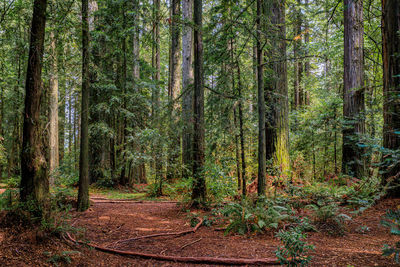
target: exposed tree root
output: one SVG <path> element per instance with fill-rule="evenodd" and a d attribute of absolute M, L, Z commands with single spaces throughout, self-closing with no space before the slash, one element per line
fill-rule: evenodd
<path fill-rule="evenodd" d="M 170 236 L 174 235 L 178 236 L 196 232 L 198 228 L 202 225 L 203 221 L 203 219 L 201 218 L 199 218 L 199 222 L 197 224 L 193 229 L 179 232 L 169 233 L 162 233 L 154 234 L 143 236 L 136 237 L 123 240 L 119 240 L 113 243 L 115 244 L 124 243 L 137 240 L 155 237 L 164 236 Z"/>
<path fill-rule="evenodd" d="M 231 258 L 202 257 L 189 257 L 169 256 L 157 254 L 152 254 L 144 253 L 133 251 L 124 251 L 112 249 L 104 247 L 94 244 L 75 240 L 68 232 L 67 234 L 68 238 L 72 241 L 79 244 L 84 244 L 96 249 L 100 251 L 122 255 L 130 256 L 134 256 L 151 259 L 190 263 L 216 264 L 235 265 L 247 265 L 251 264 L 253 265 L 257 264 L 268 265 L 280 265 L 280 263 L 277 259 L 273 258 L 253 259 Z"/>

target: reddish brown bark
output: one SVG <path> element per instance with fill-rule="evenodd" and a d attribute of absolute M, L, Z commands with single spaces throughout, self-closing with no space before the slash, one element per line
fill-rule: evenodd
<path fill-rule="evenodd" d="M 383 139 L 383 146 L 390 150 L 396 150 L 400 148 L 400 103 L 399 99 L 400 91 L 400 38 L 399 34 L 400 26 L 400 4 L 398 0 L 382 0 L 382 8 L 383 12 L 382 23 L 383 47 L 383 63 L 384 86 L 383 90 L 384 96 L 384 104 L 383 108 L 384 116 Z M 392 153 L 386 153 L 382 156 L 388 164 L 383 171 L 383 179 L 384 183 L 388 182 L 400 173 L 400 163 L 395 159 L 393 157 Z M 389 189 L 388 194 L 392 196 L 400 196 L 400 187 L 393 189 Z"/>

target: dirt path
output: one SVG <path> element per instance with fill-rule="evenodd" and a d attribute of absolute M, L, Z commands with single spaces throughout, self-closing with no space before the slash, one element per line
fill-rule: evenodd
<path fill-rule="evenodd" d="M 86 229 L 84 234 L 76 237 L 82 240 L 87 240 L 102 246 L 107 246 L 120 250 L 128 250 L 151 254 L 158 254 L 170 256 L 193 257 L 240 258 L 250 259 L 275 257 L 274 251 L 280 244 L 273 236 L 272 232 L 259 235 L 250 236 L 230 235 L 226 236 L 220 231 L 215 231 L 215 227 L 202 226 L 196 232 L 181 236 L 167 236 L 136 240 L 114 246 L 115 241 L 134 237 L 167 232 L 177 232 L 193 229 L 189 224 L 190 218 L 189 213 L 180 210 L 176 203 L 124 201 L 114 201 L 110 203 L 103 199 L 93 199 L 93 204 L 89 210 L 83 213 L 72 212 L 71 221 L 75 222 L 75 227 Z M 315 250 L 312 254 L 313 258 L 311 266 L 396 266 L 393 260 L 381 256 L 382 244 L 400 241 L 399 237 L 391 236 L 386 229 L 379 225 L 381 217 L 387 208 L 394 208 L 400 205 L 400 199 L 384 201 L 364 212 L 362 216 L 353 219 L 348 226 L 349 232 L 346 236 L 334 238 L 322 233 L 308 233 L 308 241 L 315 245 Z M 50 260 L 65 252 L 73 251 L 73 254 L 67 254 L 70 260 L 57 260 L 60 266 L 205 266 L 200 265 L 161 261 L 115 255 L 94 250 L 81 245 L 69 244 L 53 237 L 48 242 L 40 242 L 36 233 L 27 231 L 22 233 L 15 232 L 3 232 L 0 228 L 0 266 L 55 266 Z M 369 227 L 369 232 L 365 234 L 358 233 L 357 229 L 361 226 Z"/>
<path fill-rule="evenodd" d="M 177 237 L 160 237 L 138 240 L 116 245 L 112 245 L 115 241 L 128 238 L 158 233 L 182 231 L 190 229 L 188 213 L 181 211 L 175 203 L 164 203 L 154 202 L 136 203 L 122 202 L 106 203 L 96 201 L 89 211 L 79 214 L 75 214 L 76 225 L 87 228 L 85 238 L 103 246 L 108 246 L 122 250 L 130 250 L 163 255 L 245 258 L 269 258 L 274 257 L 274 252 L 279 244 L 271 233 L 249 237 L 234 235 L 225 236 L 222 232 L 216 231 L 211 227 L 202 227 L 195 233 Z M 309 242 L 315 245 L 316 249 L 312 254 L 313 258 L 313 266 L 395 266 L 392 260 L 381 256 L 381 249 L 386 242 L 394 243 L 394 237 L 388 234 L 388 230 L 379 226 L 380 217 L 384 214 L 385 209 L 400 204 L 400 200 L 390 200 L 379 204 L 353 220 L 349 225 L 349 233 L 344 237 L 334 238 L 321 233 L 309 233 Z M 97 252 L 100 256 L 96 259 L 96 263 L 107 264 L 114 266 L 141 265 L 188 266 L 188 264 L 182 264 L 118 256 Z M 369 227 L 370 231 L 366 234 L 356 233 L 356 229 L 362 225 Z"/>

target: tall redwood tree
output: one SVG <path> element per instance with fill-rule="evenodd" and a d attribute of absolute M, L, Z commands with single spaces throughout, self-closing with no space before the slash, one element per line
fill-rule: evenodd
<path fill-rule="evenodd" d="M 20 196 L 21 201 L 26 201 L 31 200 L 35 201 L 40 205 L 44 204 L 49 192 L 49 184 L 46 159 L 42 150 L 40 122 L 40 112 L 42 88 L 42 83 L 41 79 L 45 32 L 46 14 L 47 0 L 35 0 L 33 7 L 33 15 L 32 20 L 28 63 L 26 79 L 25 109 L 24 110 L 23 137 L 21 157 L 21 173 Z"/>
<path fill-rule="evenodd" d="M 382 20 L 383 50 L 383 69 L 384 81 L 383 85 L 384 101 L 384 110 L 383 145 L 386 149 L 395 150 L 400 149 L 400 62 L 400 2 L 397 0 L 382 0 L 382 9 L 383 13 Z M 383 179 L 384 183 L 394 180 L 400 181 L 400 163 L 391 152 L 384 155 L 384 160 L 389 163 L 385 168 L 383 174 Z M 400 187 L 388 190 L 389 196 L 400 197 Z"/>

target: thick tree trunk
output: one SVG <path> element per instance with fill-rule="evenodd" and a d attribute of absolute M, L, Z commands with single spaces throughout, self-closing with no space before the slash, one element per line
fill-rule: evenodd
<path fill-rule="evenodd" d="M 257 74 L 258 96 L 258 116 L 259 114 L 258 123 L 258 163 L 258 186 L 257 191 L 259 196 L 265 195 L 266 183 L 266 141 L 265 106 L 264 87 L 264 83 L 263 58 L 263 54 L 261 40 L 261 32 L 263 28 L 261 24 L 262 10 L 262 0 L 257 0 L 257 19 L 256 17 L 257 33 L 256 53 L 257 61 Z"/>
<path fill-rule="evenodd" d="M 57 58 L 56 43 L 57 41 L 54 34 L 54 29 L 50 33 L 50 56 L 51 60 L 50 73 L 50 92 L 49 115 L 49 120 L 50 124 L 49 131 L 49 143 L 50 149 L 49 162 L 50 180 L 50 184 L 54 186 L 55 171 L 59 165 L 59 140 L 58 136 L 59 132 L 58 121 L 58 69 Z"/>
<path fill-rule="evenodd" d="M 342 165 L 342 172 L 348 175 L 352 175 L 356 177 L 361 177 L 364 173 L 364 165 L 362 157 L 363 151 L 359 146 L 359 135 L 364 133 L 364 88 L 363 46 L 363 5 L 362 0 L 344 0 L 345 9 L 344 10 L 344 80 L 343 103 L 343 114 L 345 121 L 343 132 Z"/>
<path fill-rule="evenodd" d="M 194 115 L 193 113 L 194 121 L 193 150 L 193 187 L 192 198 L 194 206 L 201 205 L 205 202 L 206 194 L 206 184 L 203 170 L 204 164 L 205 129 L 204 118 L 204 88 L 203 65 L 203 60 L 202 19 L 202 0 L 194 0 L 194 14 L 193 12 L 194 22 Z"/>
<path fill-rule="evenodd" d="M 183 177 L 187 178 L 191 175 L 190 171 L 192 168 L 192 149 L 193 127 L 193 55 L 193 42 L 192 29 L 189 23 L 192 21 L 193 0 L 182 0 L 183 33 L 182 36 L 182 53 L 183 57 L 182 66 L 182 86 L 183 90 L 182 105 L 182 120 L 183 124 L 182 141 L 182 153 L 183 173 Z"/>
<path fill-rule="evenodd" d="M 287 175 L 290 169 L 289 146 L 288 94 L 287 81 L 287 65 L 286 60 L 286 49 L 285 4 L 285 0 L 274 0 L 271 6 L 271 17 L 272 29 L 271 36 L 274 48 L 270 53 L 269 57 L 270 62 L 269 66 L 272 74 L 266 87 L 266 102 L 268 107 L 268 111 L 266 115 L 266 160 L 272 162 L 273 166 L 278 168 L 283 175 Z"/>
<path fill-rule="evenodd" d="M 35 200 L 40 206 L 44 205 L 49 192 L 49 184 L 46 161 L 42 149 L 41 139 L 40 120 L 41 86 L 42 84 L 41 78 L 45 31 L 46 14 L 47 0 L 35 0 L 34 3 L 29 52 L 28 64 L 25 91 L 26 89 L 25 102 L 23 132 L 23 137 L 21 157 L 21 176 L 20 195 L 21 201 Z"/>
<path fill-rule="evenodd" d="M 178 112 L 179 106 L 176 99 L 180 92 L 181 57 L 180 22 L 180 0 L 171 0 L 171 33 L 170 66 L 169 72 L 170 80 L 168 91 L 169 101 L 169 113 L 170 117 L 169 124 L 169 139 L 170 144 L 168 156 L 167 173 L 167 180 L 178 178 L 180 172 L 178 172 L 178 162 L 180 151 L 180 137 L 176 130 L 178 122 Z"/>
<path fill-rule="evenodd" d="M 82 0 L 82 89 L 81 112 L 81 131 L 80 154 L 79 177 L 79 186 L 77 207 L 78 211 L 84 211 L 88 209 L 89 205 L 89 143 L 88 128 L 89 120 L 89 93 L 90 87 L 89 78 L 89 29 L 88 6 L 88 0 Z"/>
<path fill-rule="evenodd" d="M 383 48 L 383 59 L 384 89 L 384 111 L 383 146 L 388 149 L 393 150 L 398 150 L 400 147 L 400 103 L 399 99 L 400 91 L 400 38 L 399 34 L 400 26 L 400 2 L 396 0 L 382 0 L 382 6 L 383 16 L 382 20 Z M 392 154 L 383 155 L 384 160 L 390 162 L 385 170 L 383 177 L 383 182 L 386 183 L 394 179 L 396 180 L 395 183 L 399 181 L 400 169 L 400 164 L 396 158 L 394 158 Z M 400 187 L 399 187 L 388 190 L 388 195 L 398 197 L 400 196 Z"/>

